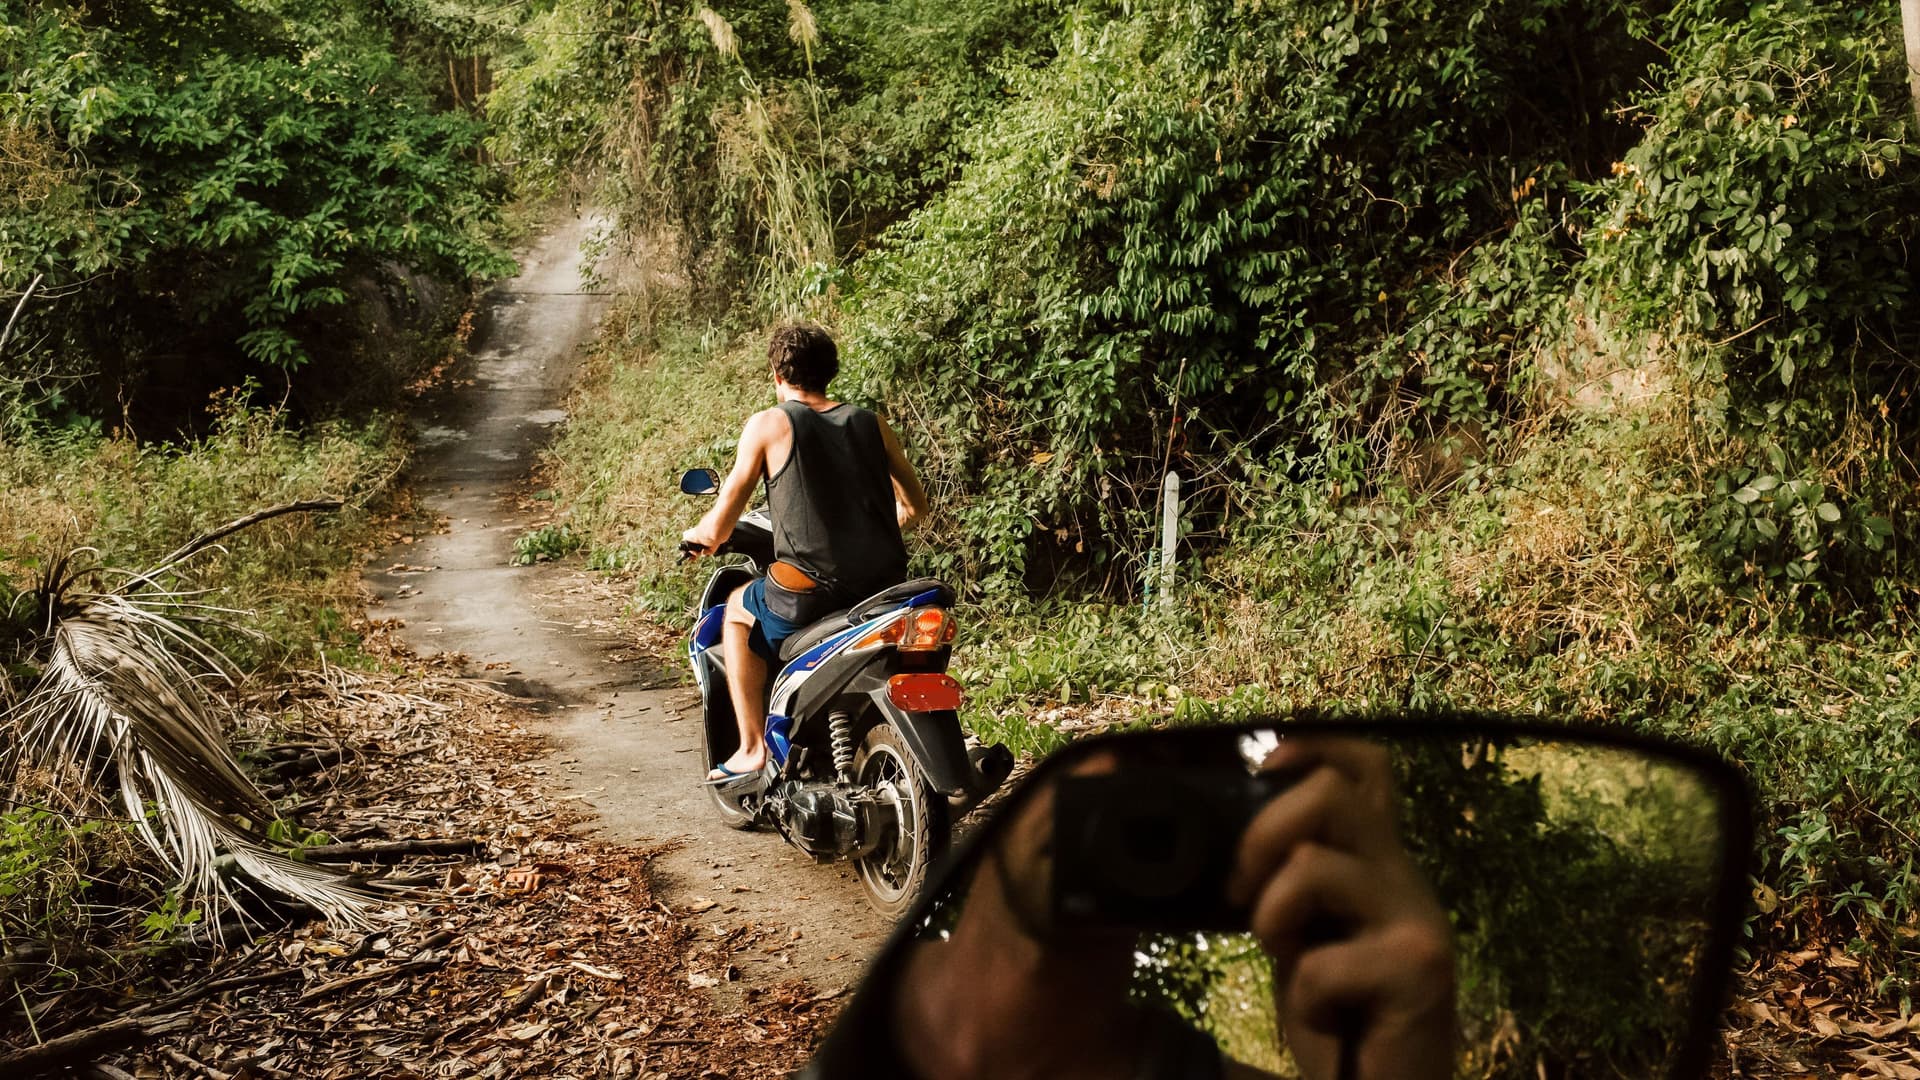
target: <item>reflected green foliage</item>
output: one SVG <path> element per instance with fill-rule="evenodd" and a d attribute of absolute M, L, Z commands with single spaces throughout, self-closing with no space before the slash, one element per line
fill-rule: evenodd
<path fill-rule="evenodd" d="M 1459 1076 L 1521 1080 L 1541 1075 L 1663 1075 L 1673 1040 L 1685 1029 L 1691 978 L 1706 937 L 1718 854 L 1717 809 L 1710 793 L 1684 771 L 1625 752 L 1559 745 L 1467 746 L 1402 740 L 1397 746 L 1405 840 L 1454 921 L 1463 1053 Z M 1292 1076 L 1275 1020 L 1272 966 L 1249 934 L 1144 936 L 1136 953 L 1134 997 L 1172 1010 L 1212 1036 L 1232 1058 Z"/>
<path fill-rule="evenodd" d="M 1250 934 L 1204 934 L 1181 936 L 1155 935 L 1143 937 L 1136 952 L 1133 993 L 1136 1000 L 1168 1009 L 1213 1038 L 1227 1058 L 1285 1078 L 1297 1075 L 1278 1029 L 1272 961 Z"/>
<path fill-rule="evenodd" d="M 1718 844 L 1716 807 L 1695 780 L 1677 769 L 1648 764 L 1628 753 L 1545 745 L 1514 748 L 1492 746 L 1407 748 L 1400 756 L 1405 838 L 1454 920 L 1468 1073 L 1478 1076 L 1559 1075 L 1569 1068 L 1618 1075 L 1658 1075 L 1668 1059 L 1670 1042 L 1686 1027 L 1690 982 L 1709 924 Z"/>

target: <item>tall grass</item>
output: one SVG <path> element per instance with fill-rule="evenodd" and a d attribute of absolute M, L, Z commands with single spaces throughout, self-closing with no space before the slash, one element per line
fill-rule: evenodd
<path fill-rule="evenodd" d="M 181 571 L 180 588 L 204 591 L 203 602 L 245 612 L 242 635 L 223 635 L 218 643 L 245 667 L 258 667 L 312 660 L 324 650 L 350 647 L 347 623 L 358 598 L 358 554 L 371 535 L 373 505 L 397 473 L 404 456 L 399 432 L 387 421 L 325 423 L 302 432 L 291 430 L 277 411 L 246 406 L 237 395 L 219 407 L 212 432 L 186 444 L 151 444 L 85 435 L 0 445 L 0 581 L 25 589 L 44 561 L 74 548 L 90 547 L 101 566 L 138 569 L 199 533 L 259 508 L 300 499 L 339 497 L 348 505 L 335 515 L 285 515 L 244 531 L 190 561 Z"/>
<path fill-rule="evenodd" d="M 804 49 L 808 73 L 801 83 L 806 108 L 796 108 L 793 91 L 769 92 L 745 66 L 733 27 L 711 8 L 702 7 L 698 13 L 723 59 L 736 67 L 746 93 L 715 116 L 714 124 L 719 150 L 717 164 L 722 181 L 747 191 L 766 260 L 759 289 L 778 308 L 790 309 L 801 303 L 806 282 L 831 270 L 837 261 L 829 170 L 818 80 L 813 76 L 813 50 L 820 40 L 813 12 L 800 0 L 790 0 L 789 36 Z"/>

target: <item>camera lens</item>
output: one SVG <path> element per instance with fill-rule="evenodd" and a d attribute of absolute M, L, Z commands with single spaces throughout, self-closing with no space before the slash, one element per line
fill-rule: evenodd
<path fill-rule="evenodd" d="M 1181 895 L 1192 889 L 1205 861 L 1206 846 L 1199 832 L 1203 820 L 1177 801 L 1154 797 L 1147 803 L 1107 813 L 1094 829 L 1095 862 L 1115 892 L 1141 900 L 1157 900 Z"/>

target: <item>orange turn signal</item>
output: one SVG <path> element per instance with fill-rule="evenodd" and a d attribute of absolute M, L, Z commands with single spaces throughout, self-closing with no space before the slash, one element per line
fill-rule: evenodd
<path fill-rule="evenodd" d="M 899 643 L 906 625 L 906 620 L 897 620 L 864 636 L 851 647 L 856 650 Z"/>
<path fill-rule="evenodd" d="M 943 673 L 897 674 L 889 680 L 889 696 L 894 705 L 907 712 L 951 711 L 959 709 L 962 699 L 962 688 L 954 679 Z"/>

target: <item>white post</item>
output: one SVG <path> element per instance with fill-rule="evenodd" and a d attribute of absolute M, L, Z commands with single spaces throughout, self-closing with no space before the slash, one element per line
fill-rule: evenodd
<path fill-rule="evenodd" d="M 1159 564 L 1158 603 L 1163 607 L 1171 606 L 1175 576 L 1175 554 L 1178 538 L 1178 523 L 1180 507 L 1180 476 L 1170 471 L 1165 477 L 1163 489 L 1163 515 L 1161 548 Z"/>
<path fill-rule="evenodd" d="M 1905 49 L 1912 100 L 1916 121 L 1920 123 L 1920 0 L 1902 0 L 1902 12 L 1904 28 Z"/>

